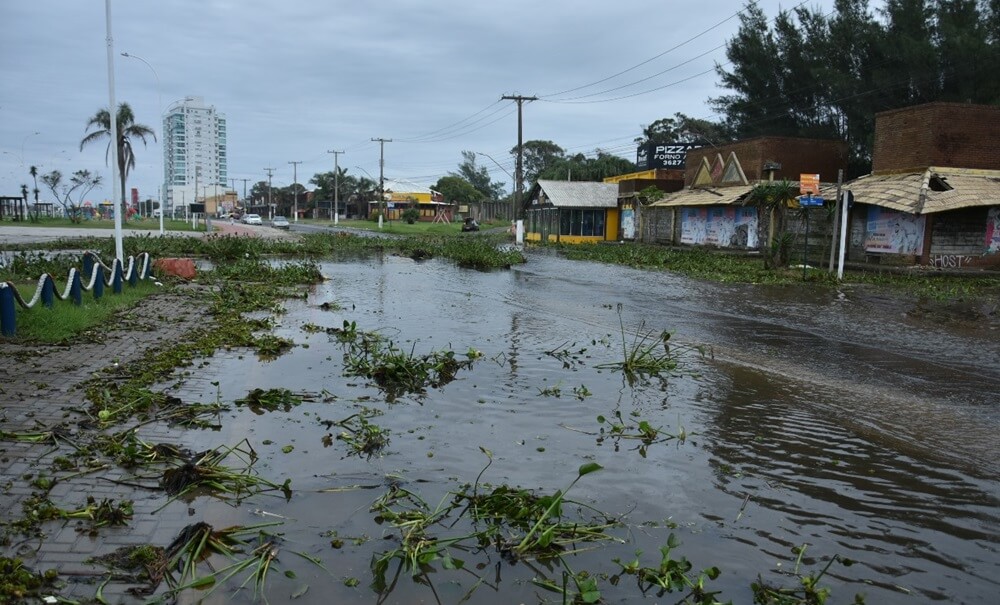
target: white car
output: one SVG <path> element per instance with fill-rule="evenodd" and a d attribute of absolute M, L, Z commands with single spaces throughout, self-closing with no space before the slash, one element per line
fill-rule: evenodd
<path fill-rule="evenodd" d="M 275 228 L 284 229 L 289 229 L 289 223 L 287 219 L 283 216 L 274 216 L 271 222 L 271 226 Z"/>
<path fill-rule="evenodd" d="M 262 225 L 262 217 L 258 214 L 246 214 L 242 219 L 242 223 L 250 225 Z"/>

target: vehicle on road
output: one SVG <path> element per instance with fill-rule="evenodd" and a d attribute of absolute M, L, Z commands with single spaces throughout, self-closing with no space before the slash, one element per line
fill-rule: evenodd
<path fill-rule="evenodd" d="M 480 227 L 477 221 L 471 217 L 467 217 L 462 225 L 461 230 L 463 232 L 468 232 L 479 231 Z"/>
<path fill-rule="evenodd" d="M 283 216 L 275 216 L 271 221 L 271 226 L 274 228 L 285 229 L 289 229 L 289 223 L 287 219 Z"/>
<path fill-rule="evenodd" d="M 252 225 L 261 225 L 263 224 L 261 216 L 258 214 L 246 214 L 241 221 L 245 224 Z"/>

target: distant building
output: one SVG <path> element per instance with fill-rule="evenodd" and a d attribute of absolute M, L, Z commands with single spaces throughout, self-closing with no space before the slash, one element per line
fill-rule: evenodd
<path fill-rule="evenodd" d="M 176 208 L 178 214 L 183 212 L 183 206 L 202 202 L 207 198 L 219 198 L 225 194 L 228 180 L 227 165 L 227 139 L 226 118 L 211 105 L 207 105 L 202 97 L 188 96 L 168 107 L 163 122 L 162 138 L 164 157 L 164 193 L 168 214 Z"/>

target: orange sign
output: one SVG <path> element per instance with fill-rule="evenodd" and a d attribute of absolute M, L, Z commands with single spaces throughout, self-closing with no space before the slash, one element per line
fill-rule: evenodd
<path fill-rule="evenodd" d="M 800 195 L 806 195 L 810 194 L 815 195 L 819 195 L 820 174 L 800 174 Z"/>

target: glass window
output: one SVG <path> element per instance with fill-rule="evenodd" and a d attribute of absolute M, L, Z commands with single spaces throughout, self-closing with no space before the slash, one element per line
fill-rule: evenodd
<path fill-rule="evenodd" d="M 567 209 L 559 210 L 560 220 L 560 229 L 559 233 L 562 235 L 571 235 L 571 211 Z"/>
<path fill-rule="evenodd" d="M 582 222 L 581 231 L 581 235 L 586 236 L 594 236 L 594 211 L 589 209 L 581 211 L 581 224 Z"/>
<path fill-rule="evenodd" d="M 594 210 L 594 236 L 604 237 L 605 233 L 605 211 L 602 209 L 598 210 Z"/>

